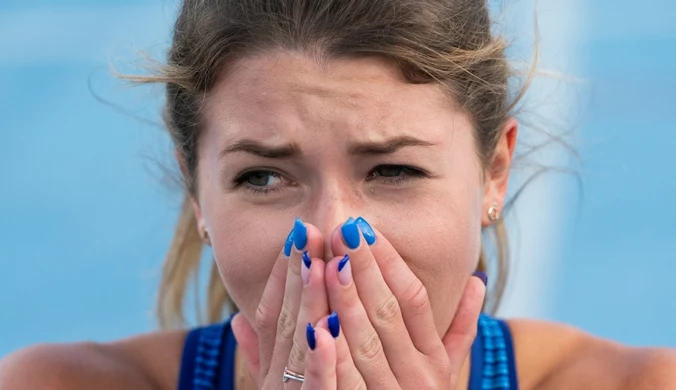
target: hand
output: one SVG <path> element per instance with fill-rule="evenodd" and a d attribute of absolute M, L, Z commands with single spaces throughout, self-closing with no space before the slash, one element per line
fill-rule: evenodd
<path fill-rule="evenodd" d="M 336 341 L 336 372 L 338 389 L 455 389 L 462 367 L 476 335 L 478 319 L 485 295 L 485 285 L 478 277 L 469 279 L 449 330 L 441 340 L 438 335 L 426 289 L 387 240 L 361 218 L 356 220 L 350 220 L 332 233 L 331 242 L 333 254 L 346 254 L 327 262 L 325 276 L 330 305 L 339 315 L 342 334 Z"/>
<path fill-rule="evenodd" d="M 285 367 L 293 371 L 302 373 L 312 368 L 305 366 L 306 354 L 317 355 L 307 351 L 307 323 L 315 324 L 328 314 L 328 301 L 324 279 L 325 262 L 319 260 L 324 254 L 324 239 L 316 227 L 297 220 L 273 266 L 272 271 L 251 325 L 240 313 L 232 319 L 232 328 L 248 368 L 258 383 L 259 389 L 300 389 L 300 383 L 292 381 L 282 384 L 282 377 Z M 325 330 L 319 330 L 316 337 L 317 345 L 323 350 L 326 343 L 322 335 Z M 310 260 L 312 267 L 303 266 L 303 256 L 306 261 Z M 335 362 L 335 351 L 327 357 L 333 356 Z M 315 256 L 315 262 L 309 259 Z"/>
<path fill-rule="evenodd" d="M 293 305 L 293 297 L 299 301 L 297 285 L 289 282 L 299 277 L 293 259 L 301 256 L 299 251 L 291 254 L 286 273 L 282 272 L 284 263 L 276 263 L 257 312 L 256 333 L 240 315 L 235 316 L 232 325 L 247 364 L 253 372 L 259 372 L 259 388 L 281 388 L 282 362 L 286 354 L 289 369 L 306 374 L 303 389 L 403 388 L 454 388 L 460 370 L 474 339 L 478 317 L 485 294 L 485 285 L 477 278 L 470 278 L 450 328 L 443 340 L 439 340 L 432 318 L 432 314 L 424 287 L 388 242 L 360 219 L 358 223 L 363 231 L 364 237 L 352 221 L 333 233 L 331 241 L 334 253 L 347 253 L 348 258 L 336 257 L 324 267 L 321 259 L 314 259 L 308 273 L 309 279 L 300 305 Z M 323 277 L 326 281 L 332 307 L 339 311 L 344 332 L 332 344 L 325 315 L 312 330 L 315 349 L 307 349 L 307 342 L 299 335 L 306 332 L 309 319 L 329 311 L 322 303 Z M 283 325 L 289 322 L 284 311 L 292 315 L 295 307 L 301 306 L 291 343 Z M 274 318 L 275 311 L 280 317 L 277 332 L 261 314 L 266 313 Z M 316 229 L 308 225 L 308 248 L 315 247 L 310 243 Z M 300 388 L 300 383 L 290 381 L 283 388 Z M 334 316 L 333 334 L 340 329 Z M 373 246 L 362 244 L 367 239 Z M 352 272 L 357 275 L 352 283 Z M 343 239 L 343 230 L 348 240 Z M 303 370 L 303 359 L 307 362 Z"/>

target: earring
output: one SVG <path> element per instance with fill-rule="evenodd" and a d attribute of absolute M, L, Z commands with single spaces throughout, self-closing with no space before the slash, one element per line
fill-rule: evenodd
<path fill-rule="evenodd" d="M 207 245 L 211 246 L 211 243 L 209 233 L 207 229 L 205 228 L 204 228 L 201 235 L 203 240 Z"/>
<path fill-rule="evenodd" d="M 488 210 L 487 214 L 490 221 L 493 222 L 499 219 L 500 217 L 500 213 L 498 209 L 498 204 L 494 203 Z"/>

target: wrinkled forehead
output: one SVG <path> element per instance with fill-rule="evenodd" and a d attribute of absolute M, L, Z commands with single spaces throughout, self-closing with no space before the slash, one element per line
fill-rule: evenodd
<path fill-rule="evenodd" d="M 316 130 L 338 127 L 359 130 L 365 136 L 374 131 L 383 137 L 399 135 L 403 133 L 440 132 L 457 122 L 458 116 L 462 116 L 443 87 L 435 83 L 423 84 L 408 83 L 394 64 L 385 59 L 374 57 L 330 60 L 322 63 L 301 54 L 290 52 L 276 52 L 239 59 L 219 81 L 208 96 L 204 113 L 207 128 L 227 129 L 233 136 L 244 131 L 249 135 L 274 136 L 277 131 L 296 130 L 310 123 L 317 126 Z"/>

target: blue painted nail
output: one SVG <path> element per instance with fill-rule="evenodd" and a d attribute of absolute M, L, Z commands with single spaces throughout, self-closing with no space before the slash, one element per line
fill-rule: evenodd
<path fill-rule="evenodd" d="M 368 222 L 363 218 L 361 217 L 356 218 L 356 222 L 362 233 L 368 245 L 372 245 L 376 241 L 376 237 L 374 232 L 372 228 Z"/>
<path fill-rule="evenodd" d="M 293 234 L 293 241 L 295 246 L 298 250 L 302 250 L 306 246 L 307 242 L 307 229 L 303 222 L 302 222 L 300 218 L 297 218 L 294 225 Z"/>
<path fill-rule="evenodd" d="M 339 337 L 340 332 L 340 324 L 338 316 L 336 312 L 334 311 L 328 318 L 328 327 L 331 334 L 334 339 Z"/>
<path fill-rule="evenodd" d="M 349 259 L 349 255 L 347 254 L 339 261 L 338 266 L 338 270 L 339 272 L 342 271 L 346 264 L 348 263 Z"/>
<path fill-rule="evenodd" d="M 287 238 L 284 245 L 284 253 L 286 257 L 290 256 L 293 244 L 293 229 L 292 229 Z"/>
<path fill-rule="evenodd" d="M 303 251 L 302 259 L 305 266 L 309 271 L 310 268 L 312 263 L 307 251 L 305 251 L 304 253 Z"/>
<path fill-rule="evenodd" d="M 308 344 L 308 345 L 312 351 L 316 348 L 316 341 L 315 330 L 309 322 L 306 328 L 306 336 Z"/>
<path fill-rule="evenodd" d="M 475 271 L 473 275 L 474 276 L 478 277 L 484 284 L 485 285 L 487 285 L 488 279 L 487 275 L 484 272 L 480 271 Z"/>
<path fill-rule="evenodd" d="M 359 246 L 360 242 L 360 232 L 358 228 L 354 219 L 351 216 L 343 225 L 341 228 L 342 235 L 345 242 L 347 246 L 351 249 L 355 249 Z"/>

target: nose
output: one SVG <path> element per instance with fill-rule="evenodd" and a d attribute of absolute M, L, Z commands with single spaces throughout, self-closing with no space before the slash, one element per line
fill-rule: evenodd
<path fill-rule="evenodd" d="M 324 185 L 320 190 L 316 192 L 312 199 L 308 204 L 306 214 L 308 218 L 307 221 L 313 224 L 319 229 L 323 236 L 325 241 L 324 250 L 324 260 L 328 260 L 334 257 L 331 247 L 331 236 L 336 227 L 343 224 L 350 217 L 358 217 L 361 202 L 359 194 L 355 190 L 344 188 L 337 185 Z"/>

